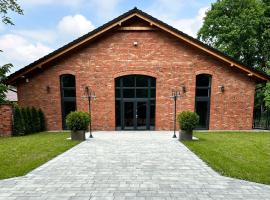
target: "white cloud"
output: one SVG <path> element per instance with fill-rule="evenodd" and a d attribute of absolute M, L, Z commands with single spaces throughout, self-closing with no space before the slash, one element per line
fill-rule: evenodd
<path fill-rule="evenodd" d="M 3 31 L 5 28 L 2 22 L 0 22 L 0 31 Z"/>
<path fill-rule="evenodd" d="M 21 30 L 15 30 L 5 34 L 0 35 L 0 49 L 4 51 L 0 53 L 0 65 L 7 63 L 11 63 L 15 66 L 12 70 L 12 72 L 22 67 L 27 65 L 36 60 L 49 53 L 60 46 L 61 46 L 73 39 L 74 39 L 90 31 L 94 28 L 93 24 L 83 16 L 78 14 L 73 16 L 66 16 L 61 19 L 56 25 L 54 29 L 35 29 L 29 30 L 25 29 Z"/>
<path fill-rule="evenodd" d="M 87 20 L 84 16 L 77 14 L 78 15 L 70 16 L 66 16 L 61 19 L 57 26 L 59 33 L 60 34 L 65 37 L 68 38 L 73 38 L 81 36 L 89 32 L 94 29 L 94 25 L 90 22 L 92 21 Z"/>
<path fill-rule="evenodd" d="M 18 30 L 14 31 L 14 33 L 26 38 L 30 40 L 42 42 L 47 43 L 51 43 L 55 42 L 55 41 L 57 37 L 55 31 L 51 30 L 40 29 L 36 30 L 30 30 L 24 29 L 26 30 Z"/>
<path fill-rule="evenodd" d="M 96 15 L 104 21 L 104 19 L 106 20 L 111 18 L 117 14 L 117 6 L 124 0 L 25 0 L 21 2 L 23 8 L 27 7 L 31 7 L 31 8 L 39 6 L 65 6 L 78 11 L 84 8 L 88 8 L 88 9 L 93 11 Z"/>
<path fill-rule="evenodd" d="M 210 8 L 208 7 L 202 7 L 204 8 L 200 8 L 197 14 L 194 18 L 181 19 L 177 20 L 168 20 L 168 23 L 177 28 L 181 31 L 182 31 L 187 34 L 191 36 L 196 37 L 199 29 L 202 25 L 203 23 L 203 19 L 205 16 L 206 11 Z"/>
<path fill-rule="evenodd" d="M 22 5 L 29 6 L 29 5 L 32 6 L 40 6 L 54 4 L 70 6 L 72 7 L 73 6 L 77 6 L 82 5 L 82 3 L 86 0 L 56 0 L 58 1 L 52 0 L 24 0 L 22 3 Z"/>
<path fill-rule="evenodd" d="M 117 6 L 124 0 L 91 0 L 87 2 L 89 4 L 86 6 L 91 7 L 91 10 L 94 10 L 98 16 L 102 18 L 104 20 L 110 19 L 118 14 L 116 11 L 117 11 Z"/>
<path fill-rule="evenodd" d="M 21 67 L 30 63 L 47 54 L 53 50 L 50 47 L 46 46 L 39 42 L 32 42 L 28 40 L 27 39 L 15 34 L 6 34 L 1 36 L 0 37 L 0 46 L 3 51 L 0 55 L 1 57 L 1 64 L 9 63 L 13 63 L 15 67 L 12 71 L 16 70 Z"/>

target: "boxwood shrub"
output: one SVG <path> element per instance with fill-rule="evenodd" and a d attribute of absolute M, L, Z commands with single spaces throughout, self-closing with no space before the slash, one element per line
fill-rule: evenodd
<path fill-rule="evenodd" d="M 180 130 L 190 131 L 194 130 L 198 124 L 199 122 L 199 117 L 196 113 L 189 111 L 184 111 L 180 113 L 179 113 L 177 117 L 177 120 L 179 124 L 179 127 L 182 129 Z"/>
<path fill-rule="evenodd" d="M 73 131 L 86 130 L 87 130 L 89 124 L 91 119 L 89 113 L 85 112 L 76 111 L 68 114 L 66 118 L 66 124 L 69 129 Z"/>

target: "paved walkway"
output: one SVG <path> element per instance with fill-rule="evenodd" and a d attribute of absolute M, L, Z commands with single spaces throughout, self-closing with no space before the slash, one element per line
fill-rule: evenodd
<path fill-rule="evenodd" d="M 142 200 L 201 199 L 211 199 L 215 200 L 222 199 L 261 199 L 270 199 L 270 186 L 248 182 L 220 176 L 210 168 L 184 146 L 176 140 L 171 138 L 172 133 L 164 132 L 99 132 L 94 134 L 95 138 L 82 143 L 40 167 L 23 177 L 14 178 L 0 181 L 0 200 L 7 200 L 14 199 L 25 200 L 47 200 L 51 199 L 56 200 L 90 200 L 98 199 L 131 200 L 135 199 Z"/>

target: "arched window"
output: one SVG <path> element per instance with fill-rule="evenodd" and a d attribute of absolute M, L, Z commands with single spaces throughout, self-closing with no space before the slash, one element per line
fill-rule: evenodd
<path fill-rule="evenodd" d="M 122 76 L 115 79 L 115 103 L 116 129 L 121 130 L 155 130 L 155 119 L 156 85 L 156 79 L 153 77 L 142 75 L 125 75 L 127 76 Z"/>
<path fill-rule="evenodd" d="M 66 129 L 66 125 L 65 120 L 66 116 L 71 112 L 76 110 L 76 83 L 75 76 L 70 74 L 60 75 L 61 98 L 62 116 L 62 128 L 65 129 Z"/>
<path fill-rule="evenodd" d="M 212 79 L 211 75 L 205 74 L 200 74 L 196 76 L 196 92 L 195 107 L 195 111 L 200 117 L 199 126 L 198 124 L 198 129 L 209 129 L 210 108 L 211 90 L 211 79 Z"/>

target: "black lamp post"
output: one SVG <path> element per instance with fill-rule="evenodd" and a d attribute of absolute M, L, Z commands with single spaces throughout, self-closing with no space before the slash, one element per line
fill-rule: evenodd
<path fill-rule="evenodd" d="M 176 135 L 176 107 L 177 103 L 176 105 L 177 100 L 180 96 L 180 91 L 172 90 L 172 96 L 171 97 L 174 101 L 174 133 L 173 138 L 177 138 Z"/>
<path fill-rule="evenodd" d="M 93 138 L 92 133 L 92 118 L 91 105 L 91 101 L 96 99 L 96 97 L 95 92 L 91 90 L 87 85 L 85 88 L 85 90 L 86 96 L 84 97 L 88 99 L 88 109 L 90 117 L 89 129 L 90 134 L 89 138 Z"/>

